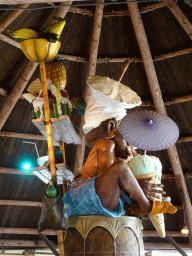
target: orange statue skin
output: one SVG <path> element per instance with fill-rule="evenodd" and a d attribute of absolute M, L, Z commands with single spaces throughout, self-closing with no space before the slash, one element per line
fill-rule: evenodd
<path fill-rule="evenodd" d="M 103 206 L 107 209 L 111 210 L 115 209 L 118 204 L 120 196 L 122 190 L 129 195 L 132 200 L 138 203 L 141 212 L 148 213 L 151 211 L 152 205 L 151 197 L 155 192 L 157 187 L 162 189 L 160 193 L 164 193 L 161 184 L 150 184 L 146 181 L 147 182 L 142 182 L 141 187 L 135 178 L 125 161 L 131 153 L 135 154 L 135 152 L 129 152 L 129 146 L 122 136 L 116 125 L 115 121 L 109 119 L 107 126 L 106 136 L 98 139 L 88 144 L 94 146 L 89 155 L 86 161 L 80 174 L 76 177 L 74 181 L 78 181 L 91 178 L 98 176 L 95 181 L 95 186 L 96 192 L 100 199 Z M 86 136 L 86 141 L 89 140 L 92 135 L 90 132 Z"/>

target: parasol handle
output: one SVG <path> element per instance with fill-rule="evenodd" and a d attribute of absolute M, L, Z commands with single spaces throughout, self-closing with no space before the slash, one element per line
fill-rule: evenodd
<path fill-rule="evenodd" d="M 121 73 L 120 78 L 119 76 L 118 82 L 122 82 L 121 81 L 125 73 L 128 68 L 130 63 L 131 63 L 131 60 L 127 59 L 129 60 L 124 61 L 122 66 L 121 69 L 122 70 Z"/>
<path fill-rule="evenodd" d="M 46 76 L 45 63 L 44 61 L 40 61 L 39 64 L 40 68 L 41 80 L 43 92 L 44 110 L 45 116 L 46 130 L 47 134 L 48 152 L 50 164 L 51 174 L 52 179 L 55 184 L 57 183 L 56 168 L 55 164 L 55 160 L 54 151 L 52 134 L 51 121 L 50 113 L 48 96 L 47 81 Z"/>

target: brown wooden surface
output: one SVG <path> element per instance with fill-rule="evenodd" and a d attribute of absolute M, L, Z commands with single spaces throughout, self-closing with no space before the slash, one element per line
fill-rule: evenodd
<path fill-rule="evenodd" d="M 84 245 L 84 241 L 82 237 L 79 233 L 75 228 L 70 228 L 66 234 L 65 243 L 65 255 L 68 256 L 68 255 L 73 256 L 77 255 L 79 256 L 84 255 L 89 256 L 87 255 L 98 256 L 114 256 L 114 254 L 119 256 L 122 255 L 126 256 L 135 255 L 139 256 L 139 245 L 134 233 L 130 228 L 124 228 L 120 230 L 115 240 L 109 232 L 109 231 L 102 227 L 95 227 L 90 231 L 85 240 L 85 248 Z"/>
<path fill-rule="evenodd" d="M 78 256 L 84 256 L 84 240 L 79 232 L 74 228 L 69 228 L 65 238 L 65 255 L 68 256 L 73 256 L 71 255 Z"/>

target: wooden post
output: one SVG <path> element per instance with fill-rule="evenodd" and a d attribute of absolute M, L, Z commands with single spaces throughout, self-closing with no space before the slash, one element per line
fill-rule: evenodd
<path fill-rule="evenodd" d="M 16 103 L 20 97 L 28 82 L 33 74 L 35 70 L 38 65 L 38 63 L 33 62 L 29 61 L 21 76 L 13 89 L 7 99 L 5 103 L 0 112 L 0 130 L 1 130 L 6 121 L 14 107 Z"/>
<path fill-rule="evenodd" d="M 47 84 L 46 74 L 45 65 L 44 61 L 40 61 L 42 62 L 39 62 L 40 68 L 41 80 L 43 92 L 44 109 L 45 115 L 45 119 L 47 136 L 48 150 L 49 160 L 50 162 L 51 176 L 54 182 L 57 183 L 56 171 L 55 162 L 54 151 L 52 134 L 51 121 L 49 105 L 48 93 Z"/>
<path fill-rule="evenodd" d="M 167 115 L 160 88 L 152 58 L 144 28 L 139 10 L 137 3 L 128 3 L 128 7 L 135 32 L 140 50 L 143 61 L 144 66 L 148 80 L 155 107 L 157 111 L 165 115 Z M 168 153 L 175 177 L 178 190 L 182 204 L 184 209 L 184 213 L 186 217 L 186 224 L 189 230 L 189 239 L 192 248 L 192 208 L 190 200 L 180 162 L 177 151 L 175 145 L 167 149 Z"/>
<path fill-rule="evenodd" d="M 94 21 L 92 36 L 89 55 L 89 60 L 88 73 L 87 77 L 88 77 L 95 74 L 96 70 L 97 57 L 98 51 L 99 42 L 101 30 L 103 13 L 104 5 L 97 5 L 96 7 Z M 81 139 L 81 143 L 77 148 L 76 158 L 74 168 L 74 174 L 77 175 L 82 169 L 84 157 L 85 147 L 85 138 L 83 134 L 84 133 L 81 133 L 80 138 Z M 84 100 L 86 101 L 89 96 L 89 92 L 87 84 L 85 87 L 84 94 Z M 80 131 L 84 130 L 83 129 L 84 122 L 84 118 L 82 115 L 80 125 Z M 105 1 L 103 0 L 97 0 L 97 3 L 102 3 Z"/>
<path fill-rule="evenodd" d="M 192 38 L 192 25 L 188 19 L 185 15 L 181 10 L 177 4 L 177 3 L 171 0 L 172 1 L 167 1 L 166 3 L 168 7 L 177 20 L 183 28 L 190 38 L 191 40 Z"/>
<path fill-rule="evenodd" d="M 16 11 L 11 11 L 0 23 L 0 32 L 1 34 L 3 30 L 14 20 L 25 10 L 14 10 Z M 17 5 L 16 8 L 26 8 L 30 5 L 28 4 L 19 4 L 21 5 Z"/>

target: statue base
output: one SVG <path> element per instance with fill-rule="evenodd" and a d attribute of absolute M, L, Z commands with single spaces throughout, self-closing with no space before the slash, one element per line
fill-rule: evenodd
<path fill-rule="evenodd" d="M 82 216 L 72 217 L 68 219 L 68 231 L 67 231 L 64 243 L 65 251 L 66 256 L 86 256 L 90 255 L 95 256 L 111 256 L 115 255 L 118 256 L 122 255 L 127 256 L 143 256 L 144 254 L 143 238 L 142 231 L 143 229 L 142 222 L 139 218 L 130 216 L 123 216 L 118 218 L 114 218 L 105 216 L 97 215 L 91 215 L 87 216 Z"/>

